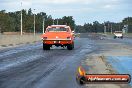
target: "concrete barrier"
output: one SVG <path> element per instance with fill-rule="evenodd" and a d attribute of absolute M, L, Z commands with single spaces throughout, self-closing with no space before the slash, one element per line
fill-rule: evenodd
<path fill-rule="evenodd" d="M 21 35 L 23 36 L 19 35 L 4 35 L 0 34 L 0 46 L 4 46 L 2 47 L 10 45 L 8 46 L 10 46 L 22 44 L 28 43 L 32 43 L 38 41 L 42 40 L 41 39 L 41 34 L 36 34 L 35 36 L 33 35 Z"/>

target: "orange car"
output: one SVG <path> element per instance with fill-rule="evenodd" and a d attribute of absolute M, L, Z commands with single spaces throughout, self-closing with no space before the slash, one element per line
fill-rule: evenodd
<path fill-rule="evenodd" d="M 43 45 L 43 50 L 50 50 L 50 46 L 51 48 L 53 44 L 54 45 L 58 47 L 59 46 L 63 47 L 67 47 L 68 50 L 72 50 L 74 47 L 74 33 L 72 32 L 70 27 L 65 25 L 50 25 L 52 26 L 48 26 L 46 29 L 45 34 L 42 35 Z"/>

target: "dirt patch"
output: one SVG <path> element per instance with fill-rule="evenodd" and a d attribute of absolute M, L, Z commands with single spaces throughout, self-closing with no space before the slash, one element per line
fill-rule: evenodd
<path fill-rule="evenodd" d="M 108 70 L 109 75 L 110 74 L 116 74 L 117 73 L 116 70 L 113 69 L 111 64 L 108 63 L 106 59 L 108 59 L 104 56 L 99 56 L 99 57 L 103 62 L 107 68 L 105 69 Z"/>

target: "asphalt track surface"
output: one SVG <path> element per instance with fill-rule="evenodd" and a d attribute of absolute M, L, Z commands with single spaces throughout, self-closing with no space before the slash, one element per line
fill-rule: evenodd
<path fill-rule="evenodd" d="M 94 41 L 84 36 L 85 37 L 77 38 L 75 40 L 75 49 L 73 50 L 68 50 L 65 48 L 58 47 L 54 47 L 50 50 L 45 50 L 45 52 L 42 48 L 42 43 L 39 42 L 34 44 L 30 44 L 8 49 L 0 50 L 0 88 L 84 88 L 76 83 L 76 71 L 79 65 L 80 65 L 80 61 L 83 59 L 86 54 L 96 51 L 97 47 L 95 47 Z"/>
<path fill-rule="evenodd" d="M 80 86 L 76 81 L 76 72 L 78 67 L 81 63 L 81 60 L 85 59 L 85 55 L 98 51 L 98 50 L 100 46 L 97 46 L 95 41 L 100 39 L 100 37 L 99 35 L 95 36 L 97 35 L 92 36 L 87 34 L 81 34 L 81 37 L 75 39 L 75 49 L 73 50 L 68 50 L 65 48 L 58 47 L 54 47 L 50 50 L 43 50 L 42 47 L 42 43 L 40 42 L 33 44 L 29 44 L 20 46 L 15 48 L 11 48 L 2 50 L 0 50 L 0 88 L 85 88 L 85 86 Z M 124 40 L 118 40 L 110 39 L 110 41 L 120 42 L 131 45 L 132 43 L 127 43 L 127 39 L 125 43 Z"/>

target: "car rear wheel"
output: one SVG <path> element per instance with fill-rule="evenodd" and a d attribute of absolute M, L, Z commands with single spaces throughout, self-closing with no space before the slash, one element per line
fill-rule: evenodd
<path fill-rule="evenodd" d="M 50 45 L 47 45 L 43 43 L 43 50 L 50 50 Z"/>
<path fill-rule="evenodd" d="M 74 43 L 72 44 L 67 45 L 67 49 L 69 50 L 73 50 L 74 48 Z"/>

